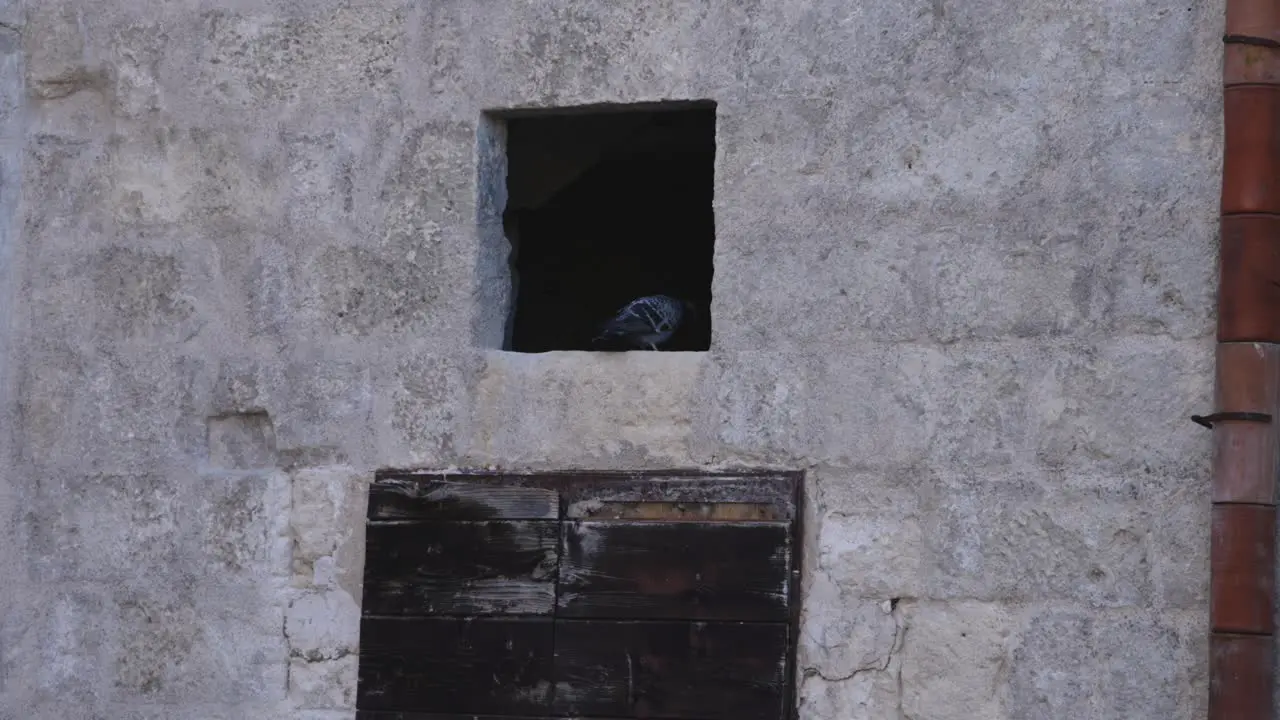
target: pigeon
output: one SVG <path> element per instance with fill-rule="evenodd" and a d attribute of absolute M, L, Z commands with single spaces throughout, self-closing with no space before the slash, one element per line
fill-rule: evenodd
<path fill-rule="evenodd" d="M 665 295 L 650 295 L 635 299 L 619 310 L 614 317 L 603 324 L 600 334 L 595 338 L 594 342 L 610 341 L 632 348 L 647 348 L 657 351 L 657 346 L 670 340 L 688 312 L 694 308 L 690 302 Z"/>

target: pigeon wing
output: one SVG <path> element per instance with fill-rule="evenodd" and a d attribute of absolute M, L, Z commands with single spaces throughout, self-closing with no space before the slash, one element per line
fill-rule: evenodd
<path fill-rule="evenodd" d="M 604 325 L 602 334 L 620 336 L 634 336 L 674 330 L 682 314 L 681 304 L 673 299 L 663 296 L 645 296 L 637 299 L 629 303 Z"/>
<path fill-rule="evenodd" d="M 643 302 L 644 297 L 627 305 L 605 324 L 604 332 L 609 334 L 626 335 L 640 334 L 652 332 L 654 328 L 652 315 Z"/>
<path fill-rule="evenodd" d="M 654 319 L 654 329 L 659 331 L 666 332 L 674 331 L 682 321 L 683 313 L 683 304 L 676 299 L 666 296 L 655 296 L 648 305 Z"/>

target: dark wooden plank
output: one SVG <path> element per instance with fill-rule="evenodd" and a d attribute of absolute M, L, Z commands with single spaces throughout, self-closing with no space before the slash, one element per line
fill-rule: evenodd
<path fill-rule="evenodd" d="M 367 529 L 363 611 L 367 615 L 446 615 L 551 614 L 554 609 L 559 527 L 557 522 L 529 521 L 491 521 L 487 522 L 407 522 L 391 524 L 371 524 Z"/>
<path fill-rule="evenodd" d="M 716 720 L 777 720 L 784 717 L 783 697 L 788 639 L 785 624 L 740 623 L 592 621 L 558 620 L 556 631 L 554 710 L 556 714 Z"/>
<path fill-rule="evenodd" d="M 479 520 L 502 519 L 514 520 L 531 519 L 556 520 L 559 516 L 559 495 L 554 489 L 532 486 L 501 484 L 497 482 L 478 482 L 470 480 L 446 480 L 434 477 L 388 477 L 377 479 L 370 487 L 369 518 L 373 520 L 407 519 Z"/>
<path fill-rule="evenodd" d="M 779 509 L 776 505 L 768 503 L 726 502 L 702 503 L 640 501 L 636 502 L 597 502 L 592 503 L 584 502 L 575 504 L 571 509 L 571 518 L 594 520 L 659 520 L 671 522 L 691 521 L 704 522 L 784 521 L 788 518 L 779 517 Z"/>
<path fill-rule="evenodd" d="M 767 519 L 785 521 L 795 518 L 797 478 L 779 476 L 720 476 L 698 477 L 674 476 L 643 476 L 632 479 L 586 476 L 567 479 L 561 491 L 566 518 L 588 518 L 601 511 L 601 507 L 613 504 L 648 503 L 676 503 L 690 505 L 733 503 L 768 506 Z"/>
<path fill-rule="evenodd" d="M 790 525 L 784 523 L 604 522 L 579 521 L 563 523 L 564 543 L 560 568 L 557 614 L 564 617 L 624 618 L 631 619 L 661 618 L 786 621 L 789 617 L 790 561 Z"/>
<path fill-rule="evenodd" d="M 462 487 L 469 493 L 510 492 L 528 500 L 515 501 L 517 509 L 500 510 L 504 515 L 473 514 L 466 519 L 550 519 L 550 516 L 536 515 L 526 502 L 537 504 L 537 492 L 554 492 L 560 496 L 562 505 L 579 512 L 578 503 L 614 502 L 761 503 L 773 506 L 775 519 L 793 519 L 802 473 L 771 471 L 723 473 L 704 473 L 692 471 L 667 472 L 583 471 L 548 473 L 494 472 L 432 473 L 422 471 L 382 470 L 376 473 L 370 500 L 371 519 L 379 519 L 378 513 L 411 512 L 410 516 L 391 514 L 385 517 L 440 517 L 439 509 L 433 506 L 423 509 L 422 500 L 411 496 L 437 485 Z M 494 503 L 504 509 L 509 503 L 499 500 L 482 500 L 481 505 L 491 510 Z M 392 497 L 393 493 L 410 494 L 408 500 Z M 398 504 L 396 508 L 383 508 L 382 502 Z"/>
<path fill-rule="evenodd" d="M 361 622 L 357 707 L 362 710 L 378 710 L 467 714 L 518 715 L 545 714 L 549 705 L 553 670 L 553 621 L 548 618 L 441 618 L 401 619 L 365 617 Z"/>

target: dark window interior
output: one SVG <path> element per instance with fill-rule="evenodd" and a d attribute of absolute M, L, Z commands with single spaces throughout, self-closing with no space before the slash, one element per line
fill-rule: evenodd
<path fill-rule="evenodd" d="M 629 108 L 617 105 L 606 111 L 564 111 L 507 117 L 508 202 L 504 216 L 505 232 L 512 246 L 512 272 L 515 294 L 508 349 L 521 352 L 602 349 L 591 345 L 600 325 L 628 302 L 643 295 L 668 294 L 691 302 L 695 309 L 672 339 L 658 349 L 673 351 L 707 351 L 711 334 L 710 307 L 714 241 L 713 192 L 715 145 L 715 107 L 711 102 Z"/>

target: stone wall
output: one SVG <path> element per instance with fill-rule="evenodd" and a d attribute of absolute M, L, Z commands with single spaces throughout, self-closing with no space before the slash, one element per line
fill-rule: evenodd
<path fill-rule="evenodd" d="M 1221 3 L 893 0 L 639 0 L 306 0 L 6 0 L 0 3 L 0 418 L 0 573 L 0 717 L 31 720 L 352 717 L 365 489 L 376 467 L 638 468 L 771 466 L 808 472 L 802 715 L 805 720 L 1031 718 L 1159 720 L 1202 718 L 1205 709 L 1209 434 L 1186 419 L 1210 408 L 1219 159 Z M 501 226 L 501 133 L 482 110 L 669 99 L 718 101 L 714 338 L 709 354 L 517 355 L 497 351 L 508 296 Z"/>

